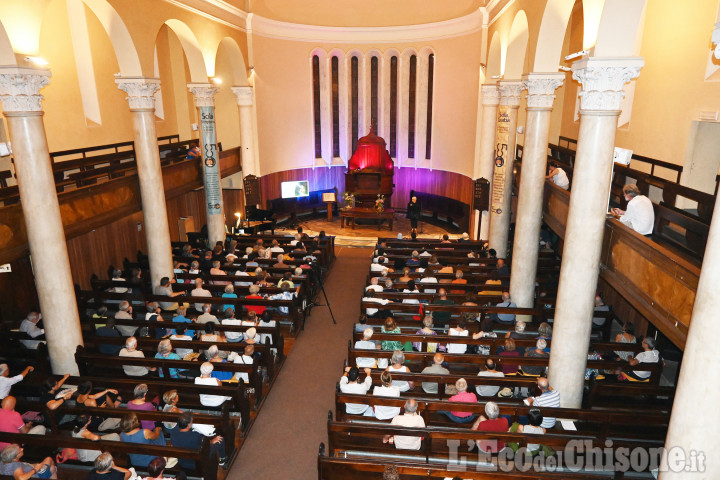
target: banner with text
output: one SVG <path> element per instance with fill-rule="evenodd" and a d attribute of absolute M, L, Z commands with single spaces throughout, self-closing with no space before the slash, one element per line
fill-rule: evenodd
<path fill-rule="evenodd" d="M 505 184 L 507 177 L 509 131 L 510 123 L 510 113 L 511 107 L 506 105 L 502 105 L 498 107 L 498 118 L 496 131 L 494 167 L 491 200 L 491 213 L 498 215 L 502 214 L 502 210 L 505 199 Z"/>
<path fill-rule="evenodd" d="M 201 127 L 201 135 L 203 159 L 203 174 L 207 211 L 207 215 L 218 215 L 222 214 L 222 193 L 220 179 L 220 171 L 218 159 L 214 113 L 214 107 L 200 107 Z"/>

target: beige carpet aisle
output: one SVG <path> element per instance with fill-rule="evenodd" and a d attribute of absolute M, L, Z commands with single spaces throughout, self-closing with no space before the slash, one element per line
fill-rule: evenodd
<path fill-rule="evenodd" d="M 352 326 L 358 317 L 362 287 L 369 269 L 371 248 L 336 247 L 337 259 L 324 285 L 338 325 L 333 325 L 327 307 L 314 307 L 305 328 L 290 353 L 256 421 L 248 438 L 227 478 L 231 480 L 262 479 L 313 480 L 317 478 L 317 453 L 320 442 L 326 442 L 327 435 L 326 426 L 328 409 L 334 411 L 334 386 L 341 376 L 343 362 L 347 355 L 347 344 L 352 331 Z M 317 300 L 325 303 L 321 293 Z"/>

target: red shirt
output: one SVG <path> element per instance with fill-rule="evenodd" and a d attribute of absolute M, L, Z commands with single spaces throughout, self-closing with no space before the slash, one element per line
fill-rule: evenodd
<path fill-rule="evenodd" d="M 498 417 L 500 418 L 479 422 L 477 430 L 487 432 L 507 432 L 509 428 L 507 419 L 503 417 Z M 481 440 L 477 442 L 479 449 L 487 453 L 496 453 L 505 447 L 505 443 L 497 440 Z"/>
<path fill-rule="evenodd" d="M 454 402 L 477 403 L 477 398 L 475 394 L 465 391 L 467 392 L 461 392 L 449 398 L 449 401 Z M 472 413 L 468 412 L 457 412 L 453 411 L 452 414 L 458 417 L 467 417 L 473 415 Z"/>
<path fill-rule="evenodd" d="M 20 433 L 19 431 L 25 424 L 21 416 L 17 411 L 4 409 L 0 409 L 0 431 L 8 433 Z M 11 444 L 0 442 L 0 451 Z"/>
<path fill-rule="evenodd" d="M 266 308 L 265 306 L 253 305 L 246 305 L 247 310 L 255 312 L 259 315 L 265 312 Z M 262 296 L 258 295 L 249 295 L 244 298 L 249 299 L 258 299 L 262 300 L 263 298 Z"/>
<path fill-rule="evenodd" d="M 505 374 L 513 374 L 518 372 L 518 365 L 502 365 L 502 372 Z M 520 357 L 519 351 L 515 350 L 513 351 L 504 351 L 499 354 L 500 356 L 513 357 Z"/>

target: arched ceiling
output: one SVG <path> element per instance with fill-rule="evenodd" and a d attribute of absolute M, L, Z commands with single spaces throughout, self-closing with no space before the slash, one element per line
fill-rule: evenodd
<path fill-rule="evenodd" d="M 398 26 L 423 24 L 449 20 L 470 14 L 486 4 L 488 0 L 366 0 L 362 1 L 354 0 L 226 0 L 235 7 L 274 20 L 298 24 L 343 27 Z"/>

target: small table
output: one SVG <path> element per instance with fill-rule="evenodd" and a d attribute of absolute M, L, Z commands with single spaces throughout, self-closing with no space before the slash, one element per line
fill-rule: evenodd
<path fill-rule="evenodd" d="M 346 219 L 348 219 L 352 229 L 355 229 L 355 218 L 370 219 L 379 219 L 388 221 L 389 230 L 393 230 L 393 223 L 394 209 L 386 209 L 382 212 L 378 212 L 373 208 L 356 207 L 351 209 L 340 209 L 341 228 L 345 228 Z"/>

